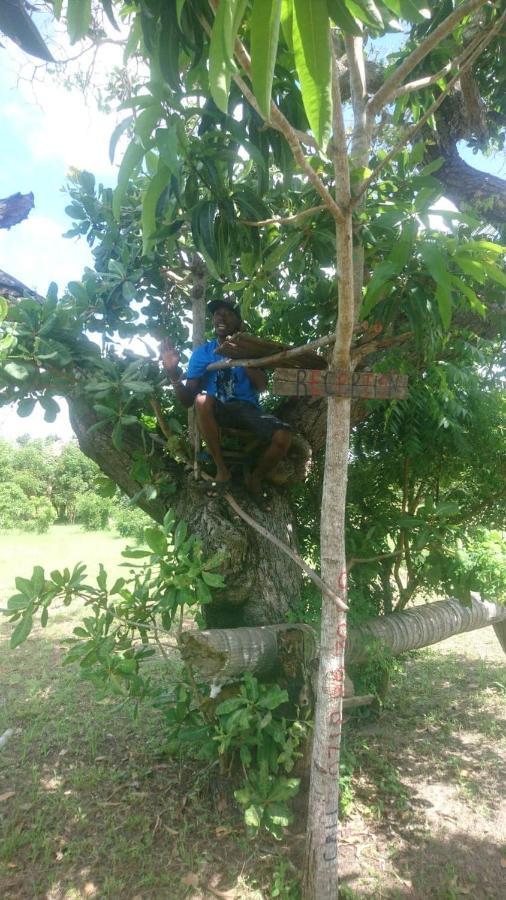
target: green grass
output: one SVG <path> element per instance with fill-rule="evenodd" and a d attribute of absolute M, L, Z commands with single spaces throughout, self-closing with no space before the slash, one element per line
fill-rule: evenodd
<path fill-rule="evenodd" d="M 80 678 L 77 666 L 62 666 L 67 639 L 83 610 L 78 604 L 51 609 L 47 628 L 36 625 L 27 641 L 13 652 L 7 647 L 11 626 L 0 619 L 0 679 L 3 689 L 0 701 L 0 735 L 12 728 L 14 732 L 0 752 L 0 897 L 4 900 L 76 900 L 93 897 L 103 900 L 182 900 L 196 895 L 194 889 L 211 883 L 222 891 L 234 887 L 234 897 L 257 900 L 269 897 L 271 878 L 286 851 L 273 845 L 258 877 L 258 852 L 246 839 L 228 782 L 202 775 L 188 758 L 170 759 L 164 755 L 163 723 L 158 712 L 146 705 L 135 718 L 131 709 L 114 699 L 97 702 L 92 686 Z M 42 565 L 47 572 L 83 561 L 93 577 L 101 561 L 114 578 L 121 573 L 121 551 L 128 542 L 107 532 L 85 533 L 79 527 L 57 526 L 44 536 L 11 532 L 0 536 L 0 605 L 5 606 L 17 575 L 29 576 L 34 565 Z M 160 659 L 150 663 L 154 677 L 173 681 L 175 669 Z"/>
<path fill-rule="evenodd" d="M 47 629 L 37 624 L 28 640 L 13 652 L 8 649 L 9 625 L 0 621 L 0 735 L 12 728 L 14 732 L 0 752 L 0 899 L 5 900 L 118 900 L 198 900 L 223 893 L 232 900 L 295 900 L 302 863 L 303 823 L 300 817 L 285 841 L 276 844 L 264 835 L 254 843 L 246 838 L 241 815 L 232 799 L 233 784 L 213 769 L 204 773 L 184 752 L 178 760 L 164 754 L 163 723 L 158 712 L 145 705 L 135 719 L 130 709 L 111 699 L 98 702 L 90 684 L 80 679 L 77 666 L 62 666 L 67 639 L 82 612 L 78 605 L 52 609 Z M 499 814 L 503 793 L 503 773 L 506 756 L 504 717 L 506 682 L 504 656 L 491 628 L 456 637 L 429 650 L 409 655 L 399 666 L 380 717 L 367 711 L 351 717 L 345 731 L 347 770 L 347 816 L 342 824 L 342 896 L 368 899 L 429 896 L 444 900 L 465 896 L 500 898 L 506 839 Z M 75 527 L 56 527 L 45 535 L 0 534 L 0 605 L 5 605 L 17 575 L 29 575 L 36 563 L 49 571 L 85 561 L 93 578 L 101 561 L 114 577 L 121 573 L 121 552 L 127 541 L 108 532 L 86 533 Z M 178 669 L 160 659 L 150 663 L 154 676 L 169 683 Z M 424 894 L 406 893 L 402 883 L 423 886 Z"/>
<path fill-rule="evenodd" d="M 40 565 L 48 572 L 56 568 L 72 567 L 79 562 L 86 562 L 89 574 L 96 576 L 101 561 L 114 576 L 120 574 L 119 566 L 122 562 L 121 553 L 128 541 L 108 531 L 92 532 L 84 532 L 80 526 L 57 525 L 51 527 L 47 533 L 40 535 L 23 532 L 5 532 L 1 534 L 0 547 L 0 602 L 4 603 L 8 596 L 15 591 L 14 578 L 19 575 L 28 576 L 35 565 Z"/>

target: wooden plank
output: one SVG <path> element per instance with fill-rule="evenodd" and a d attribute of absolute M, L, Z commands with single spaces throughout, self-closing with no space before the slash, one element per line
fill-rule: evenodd
<path fill-rule="evenodd" d="M 335 396 L 368 399 L 404 399 L 407 395 L 408 376 L 395 372 L 376 373 L 370 372 L 357 372 L 351 373 L 339 370 L 325 371 L 310 369 L 275 369 L 272 390 L 274 394 L 301 397 L 314 397 Z"/>

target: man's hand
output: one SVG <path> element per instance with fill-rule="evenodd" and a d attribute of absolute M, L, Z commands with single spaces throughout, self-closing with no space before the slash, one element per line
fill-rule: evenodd
<path fill-rule="evenodd" d="M 180 374 L 178 368 L 180 360 L 180 356 L 177 350 L 173 346 L 169 339 L 166 339 L 161 342 L 160 349 L 160 357 L 162 364 L 169 376 L 175 378 Z"/>

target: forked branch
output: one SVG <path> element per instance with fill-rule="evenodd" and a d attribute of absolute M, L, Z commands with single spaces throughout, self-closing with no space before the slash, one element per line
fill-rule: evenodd
<path fill-rule="evenodd" d="M 403 83 L 408 76 L 416 67 L 466 16 L 485 4 L 488 0 L 469 0 L 459 6 L 416 47 L 376 92 L 368 102 L 367 109 L 369 115 L 374 116 L 393 99 L 397 90 Z"/>

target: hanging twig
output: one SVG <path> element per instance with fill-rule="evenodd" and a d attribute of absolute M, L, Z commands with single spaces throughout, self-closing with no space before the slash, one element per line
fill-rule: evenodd
<path fill-rule="evenodd" d="M 159 426 L 162 432 L 167 440 L 171 439 L 174 435 L 165 419 L 160 405 L 157 400 L 152 398 L 149 402 L 154 412 Z"/>
<path fill-rule="evenodd" d="M 327 206 L 324 204 L 305 209 L 294 215 L 285 217 L 275 217 L 259 221 L 239 220 L 242 224 L 253 227 L 259 227 L 274 224 L 296 224 L 301 219 L 311 214 L 320 212 L 326 210 Z"/>
<path fill-rule="evenodd" d="M 330 597 L 335 602 L 339 609 L 344 610 L 349 609 L 346 605 L 333 589 L 326 585 L 317 573 L 309 566 L 304 561 L 301 557 L 286 544 L 261 525 L 241 507 L 231 493 L 226 492 L 223 496 L 235 512 L 248 524 L 264 537 L 280 549 L 287 555 L 302 569 L 319 589 Z M 206 473 L 201 473 L 201 477 L 207 481 L 213 482 L 215 480 Z"/>

